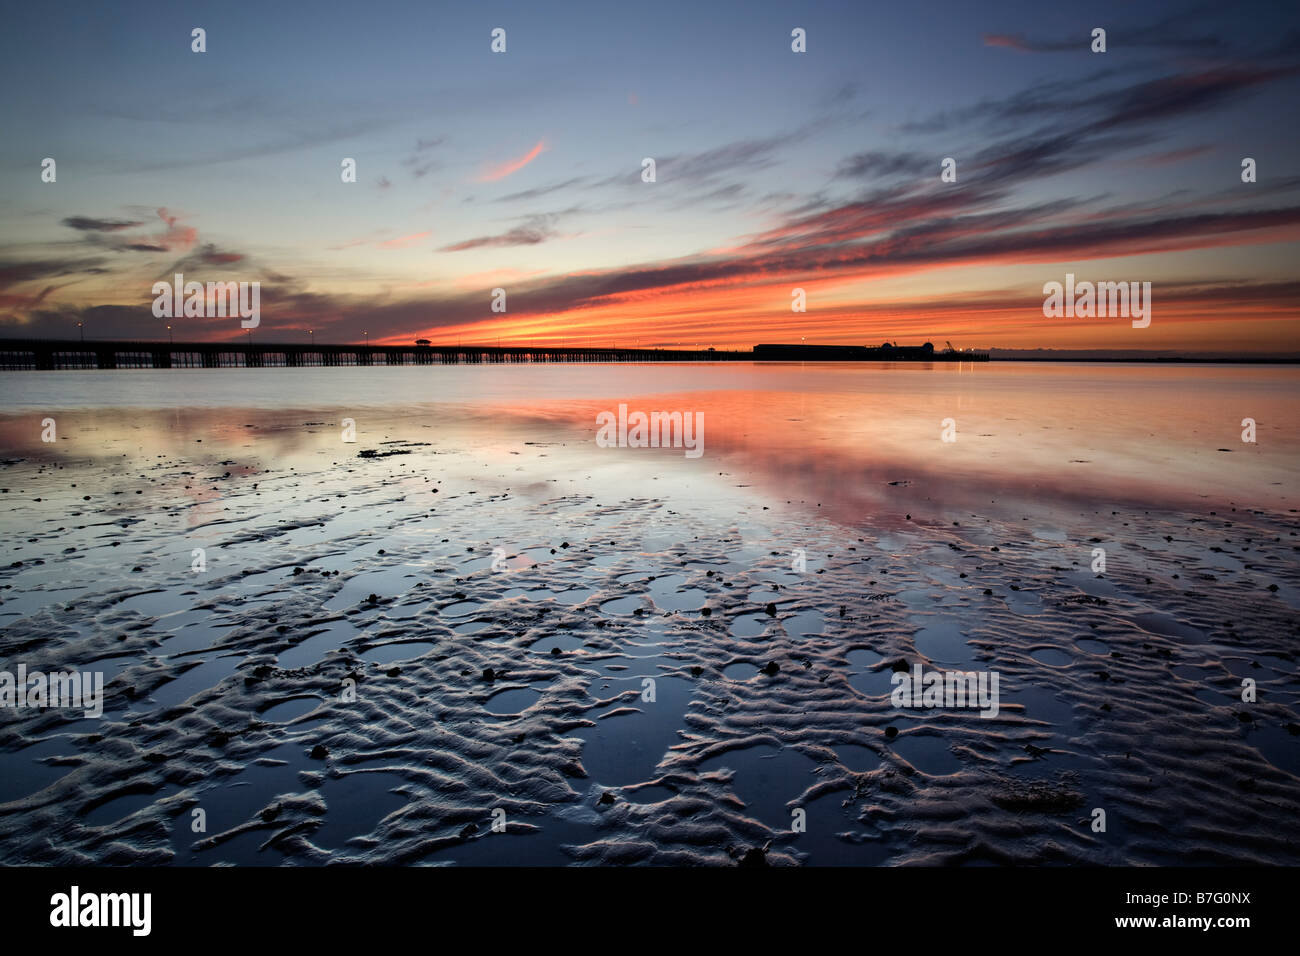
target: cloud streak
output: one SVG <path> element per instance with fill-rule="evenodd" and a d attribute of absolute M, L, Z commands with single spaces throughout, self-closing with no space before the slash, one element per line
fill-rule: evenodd
<path fill-rule="evenodd" d="M 527 166 L 537 158 L 546 148 L 544 140 L 539 140 L 537 144 L 521 157 L 489 168 L 479 178 L 478 182 L 496 182 L 504 179 Z"/>

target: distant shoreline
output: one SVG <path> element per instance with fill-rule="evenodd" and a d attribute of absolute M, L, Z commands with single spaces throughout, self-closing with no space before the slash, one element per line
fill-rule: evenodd
<path fill-rule="evenodd" d="M 749 350 L 584 347 L 337 343 L 293 343 L 240 340 L 221 342 L 161 342 L 157 341 L 0 338 L 0 370 L 117 370 L 128 369 L 354 367 L 478 364 L 526 364 L 720 362 L 861 364 L 885 362 L 919 364 L 1010 362 L 1133 364 L 1300 365 L 1300 353 L 1280 356 L 1142 353 L 1097 354 L 1091 350 L 1070 351 L 997 349 L 963 352 L 933 351 L 927 347 L 793 346 L 762 346 Z"/>

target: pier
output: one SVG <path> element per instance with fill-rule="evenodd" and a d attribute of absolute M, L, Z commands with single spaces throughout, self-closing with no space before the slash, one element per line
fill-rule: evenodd
<path fill-rule="evenodd" d="M 754 350 L 658 349 L 603 347 L 572 348 L 544 346 L 311 344 L 240 341 L 214 342 L 171 342 L 115 340 L 63 340 L 0 338 L 0 370 L 232 368 L 275 368 L 522 363 L 630 363 L 716 361 L 988 361 L 988 353 L 938 353 L 906 348 L 880 349 L 852 346 L 842 347 L 758 346 Z"/>
<path fill-rule="evenodd" d="M 65 369 L 131 369 L 392 366 L 503 363 L 671 362 L 752 359 L 751 352 L 738 352 L 600 347 L 581 348 L 463 345 L 294 344 L 267 342 L 165 342 L 149 341 L 0 339 L 0 369 L 54 370 Z"/>

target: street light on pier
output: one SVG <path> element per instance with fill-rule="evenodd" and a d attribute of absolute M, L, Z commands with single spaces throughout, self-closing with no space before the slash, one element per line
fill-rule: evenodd
<path fill-rule="evenodd" d="M 169 345 L 174 345 L 174 338 L 171 324 L 166 327 L 169 334 Z"/>
<path fill-rule="evenodd" d="M 77 325 L 79 329 L 80 339 L 84 344 L 84 329 L 83 322 L 79 321 Z"/>
<path fill-rule="evenodd" d="M 314 348 L 314 330 L 309 330 L 309 342 L 310 346 Z"/>

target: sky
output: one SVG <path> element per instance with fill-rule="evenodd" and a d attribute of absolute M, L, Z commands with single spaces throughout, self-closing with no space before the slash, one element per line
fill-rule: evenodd
<path fill-rule="evenodd" d="M 683 3 L 133 3 L 10 4 L 0 42 L 0 336 L 146 339 L 219 340 L 245 337 L 236 317 L 155 318 L 153 284 L 182 273 L 188 282 L 260 282 L 261 341 L 457 344 L 747 348 L 761 342 L 952 344 L 960 347 L 1300 352 L 1300 153 L 1300 5 L 1292 3 L 1013 2 Z M 1124 317 L 1044 317 L 1044 285 L 1076 280 L 1151 282 L 1151 325 L 1137 329 Z M 1256 160 L 1256 182 L 1241 181 L 1244 157 Z M 192 52 L 193 28 L 206 31 L 206 53 Z M 1091 51 L 1095 27 L 1106 29 L 1106 52 Z M 356 182 L 342 182 L 343 159 L 356 160 Z M 491 50 L 493 29 L 505 29 L 505 53 Z M 941 180 L 943 159 L 955 160 L 956 182 Z M 794 28 L 806 31 L 806 52 L 792 51 Z M 42 181 L 44 158 L 56 160 L 55 182 Z M 505 312 L 493 312 L 494 289 L 504 289 Z M 654 159 L 654 182 L 643 181 L 644 159 Z M 807 311 L 792 310 L 799 288 Z"/>

